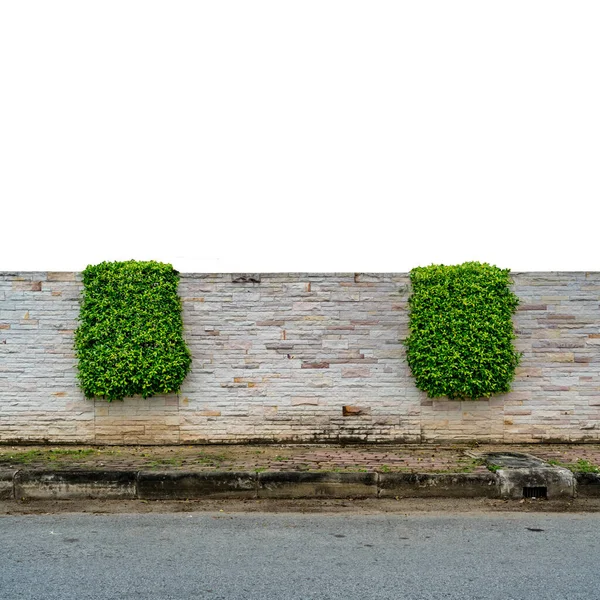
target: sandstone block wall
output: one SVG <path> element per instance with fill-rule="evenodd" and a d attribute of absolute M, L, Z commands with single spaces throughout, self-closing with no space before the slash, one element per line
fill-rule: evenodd
<path fill-rule="evenodd" d="M 408 274 L 182 274 L 180 285 L 186 338 L 193 355 L 192 370 L 178 395 L 110 402 L 85 400 L 77 385 L 73 341 L 82 285 L 78 273 L 0 273 L 0 442 L 39 441 L 114 444 L 202 443 L 256 441 L 353 441 L 376 442 L 463 441 L 468 440 L 514 442 L 567 441 L 597 441 L 600 437 L 600 273 L 514 273 L 514 290 L 522 302 L 515 319 L 518 349 L 524 353 L 511 393 L 479 401 L 432 400 L 415 388 L 401 341 L 408 333 L 407 301 L 410 291 Z"/>

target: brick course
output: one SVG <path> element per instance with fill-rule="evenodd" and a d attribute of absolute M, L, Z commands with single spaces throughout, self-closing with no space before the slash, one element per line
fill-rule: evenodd
<path fill-rule="evenodd" d="M 600 273 L 513 273 L 514 290 L 522 302 L 514 319 L 518 349 L 524 353 L 511 393 L 479 401 L 432 400 L 415 388 L 400 340 L 408 335 L 408 274 L 182 274 L 180 284 L 186 340 L 193 354 L 192 369 L 179 394 L 109 403 L 84 399 L 77 385 L 73 341 L 78 316 L 81 281 L 79 273 L 0 273 L 0 441 L 107 443 L 111 444 L 175 444 L 259 441 L 349 441 L 380 442 L 457 441 L 474 440 L 494 442 L 598 441 L 600 434 Z"/>

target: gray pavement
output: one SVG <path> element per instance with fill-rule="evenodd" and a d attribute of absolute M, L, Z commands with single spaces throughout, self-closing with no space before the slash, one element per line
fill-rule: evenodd
<path fill-rule="evenodd" d="M 547 600 L 597 600 L 600 580 L 597 564 L 600 557 L 600 514 L 452 514 L 338 515 L 250 514 L 218 512 L 171 515 L 80 515 L 0 517 L 0 596 L 3 600 L 176 599 L 205 598 L 235 600 L 281 599 L 348 600 L 363 599 L 527 600 L 538 597 Z"/>

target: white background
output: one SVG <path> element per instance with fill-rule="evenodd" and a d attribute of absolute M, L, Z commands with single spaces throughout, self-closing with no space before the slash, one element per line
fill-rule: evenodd
<path fill-rule="evenodd" d="M 78 270 L 103 260 L 152 259 L 172 263 L 179 271 L 405 271 L 420 265 L 476 260 L 515 270 L 600 270 L 600 240 L 597 217 L 600 182 L 600 2 L 594 1 L 333 1 L 85 1 L 6 1 L 0 2 L 0 270 Z"/>

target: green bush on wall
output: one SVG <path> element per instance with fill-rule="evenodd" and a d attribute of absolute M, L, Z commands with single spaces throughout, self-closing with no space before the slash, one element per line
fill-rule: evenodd
<path fill-rule="evenodd" d="M 105 262 L 87 267 L 83 272 L 83 290 L 78 329 L 75 333 L 75 348 L 78 361 L 78 377 L 81 388 L 87 398 L 100 397 L 110 401 L 136 395 L 146 397 L 178 391 L 190 368 L 191 356 L 183 338 L 183 326 L 181 314 L 181 304 L 177 291 L 179 275 L 171 265 L 152 261 L 140 262 L 134 260 L 123 262 Z"/>
<path fill-rule="evenodd" d="M 410 273 L 412 292 L 409 302 L 409 319 L 410 335 L 404 342 L 407 349 L 407 360 L 419 388 L 432 397 L 446 396 L 451 399 L 475 399 L 509 391 L 521 355 L 513 348 L 514 331 L 511 318 L 519 302 L 517 297 L 510 289 L 509 269 L 503 270 L 485 263 L 468 262 L 457 266 L 432 265 L 413 269 Z"/>

